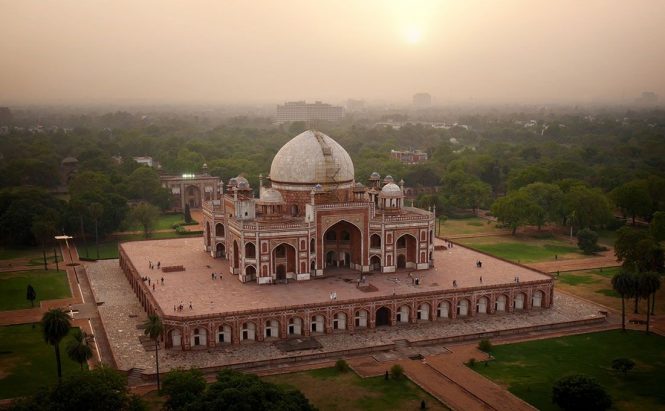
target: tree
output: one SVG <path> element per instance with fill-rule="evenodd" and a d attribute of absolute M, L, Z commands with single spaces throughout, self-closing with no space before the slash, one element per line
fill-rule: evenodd
<path fill-rule="evenodd" d="M 598 189 L 593 189 L 580 185 L 572 186 L 564 196 L 563 211 L 565 216 L 576 215 L 572 225 L 577 229 L 582 228 L 591 228 L 603 225 L 612 218 L 610 206 L 606 196 L 603 192 Z"/>
<path fill-rule="evenodd" d="M 392 378 L 398 380 L 402 378 L 404 374 L 404 370 L 402 366 L 398 364 L 396 364 L 391 367 L 390 372 Z"/>
<path fill-rule="evenodd" d="M 577 411 L 598 410 L 600 411 L 608 409 L 612 406 L 612 401 L 609 395 L 603 387 L 593 378 L 583 375 L 571 375 L 560 379 L 555 382 L 552 393 L 552 402 L 567 411 Z"/>
<path fill-rule="evenodd" d="M 614 245 L 615 254 L 618 261 L 622 262 L 626 269 L 638 272 L 653 271 L 662 271 L 664 262 L 663 250 L 647 230 L 637 229 L 625 226 L 617 230 L 617 238 Z"/>
<path fill-rule="evenodd" d="M 32 396 L 21 400 L 13 404 L 14 410 L 75 410 L 98 411 L 136 411 L 146 409 L 141 399 L 129 393 L 126 376 L 117 371 L 106 366 L 102 365 L 87 372 L 76 373 L 63 379 L 61 383 L 40 390 Z"/>
<path fill-rule="evenodd" d="M 129 214 L 129 220 L 141 225 L 143 227 L 144 237 L 148 238 L 154 227 L 159 216 L 159 209 L 148 203 L 142 202 L 136 206 L 132 209 Z"/>
<path fill-rule="evenodd" d="M 207 410 L 212 409 L 221 411 L 252 410 L 260 411 L 277 410 L 286 410 L 309 411 L 315 409 L 301 392 L 297 390 L 290 390 L 261 380 L 255 375 L 242 373 L 229 369 L 224 369 L 217 374 L 217 381 L 209 385 L 205 392 L 201 395 L 197 396 L 195 400 L 187 405 L 187 409 L 198 410 Z"/>
<path fill-rule="evenodd" d="M 41 246 L 43 255 L 44 270 L 48 270 L 46 254 L 46 246 L 55 236 L 57 228 L 56 226 L 57 216 L 53 210 L 42 215 L 36 216 L 33 218 L 31 230 L 34 237 Z"/>
<path fill-rule="evenodd" d="M 625 377 L 626 376 L 628 371 L 629 371 L 634 368 L 635 364 L 636 363 L 632 360 L 627 358 L 617 358 L 612 361 L 612 368 L 617 371 L 623 373 Z"/>
<path fill-rule="evenodd" d="M 650 231 L 655 241 L 660 242 L 665 240 L 665 211 L 659 211 L 654 213 L 653 217 L 650 223 Z"/>
<path fill-rule="evenodd" d="M 27 288 L 26 299 L 30 300 L 31 304 L 31 307 L 34 307 L 34 301 L 36 298 L 37 297 L 36 292 L 32 285 L 30 284 L 28 284 Z"/>
<path fill-rule="evenodd" d="M 488 353 L 492 351 L 493 347 L 492 343 L 489 339 L 485 338 L 486 339 L 481 339 L 478 346 L 478 349 L 484 352 Z"/>
<path fill-rule="evenodd" d="M 95 235 L 96 255 L 98 260 L 100 258 L 99 249 L 99 238 L 98 223 L 99 219 L 103 216 L 104 212 L 104 206 L 100 203 L 94 202 L 89 205 L 88 210 L 91 218 L 93 219 L 95 228 Z"/>
<path fill-rule="evenodd" d="M 156 205 L 163 209 L 168 206 L 169 198 L 169 193 L 167 189 L 163 188 L 157 172 L 152 168 L 145 166 L 137 168 L 127 179 L 127 188 L 126 193 L 128 197 L 135 200 L 139 200 L 151 203 Z"/>
<path fill-rule="evenodd" d="M 658 273 L 652 272 L 646 272 L 639 275 L 638 280 L 638 284 L 637 291 L 641 297 L 647 299 L 647 311 L 646 334 L 649 334 L 650 326 L 650 319 L 651 311 L 650 306 L 651 302 L 651 298 L 655 296 L 656 291 L 660 288 L 660 279 Z"/>
<path fill-rule="evenodd" d="M 519 190 L 524 191 L 529 198 L 539 207 L 531 218 L 531 223 L 536 225 L 540 231 L 542 226 L 548 222 L 557 222 L 562 213 L 563 203 L 563 193 L 557 185 L 539 182 L 527 185 Z"/>
<path fill-rule="evenodd" d="M 498 221 L 508 226 L 512 229 L 512 234 L 515 235 L 517 228 L 522 225 L 526 224 L 531 216 L 538 212 L 538 206 L 523 192 L 518 191 L 496 200 L 492 206 L 492 214 L 497 217 Z"/>
<path fill-rule="evenodd" d="M 185 206 L 184 215 L 184 219 L 186 224 L 192 223 L 193 219 L 192 220 L 191 212 L 189 204 L 186 204 Z"/>
<path fill-rule="evenodd" d="M 197 369 L 184 370 L 182 369 L 173 369 L 167 373 L 164 379 L 162 393 L 168 396 L 165 406 L 167 410 L 178 410 L 195 401 L 206 389 L 206 382 L 201 371 Z"/>
<path fill-rule="evenodd" d="M 160 318 L 156 315 L 150 315 L 147 321 L 143 324 L 144 330 L 144 334 L 149 336 L 153 340 L 155 344 L 155 354 L 156 368 L 157 384 L 158 392 L 160 389 L 159 362 L 159 340 L 162 336 L 164 332 L 164 327 L 162 322 Z"/>
<path fill-rule="evenodd" d="M 73 339 L 66 345 L 66 352 L 70 359 L 80 364 L 81 370 L 83 370 L 83 364 L 87 362 L 93 355 L 92 351 L 88 343 L 88 337 L 86 333 L 79 328 L 75 328 L 73 332 Z"/>
<path fill-rule="evenodd" d="M 594 231 L 590 229 L 586 229 L 579 230 L 577 234 L 578 241 L 577 245 L 583 252 L 585 254 L 589 255 L 594 253 L 600 249 L 597 243 L 598 239 L 598 234 Z"/>
<path fill-rule="evenodd" d="M 339 372 L 345 372 L 349 371 L 350 368 L 346 360 L 342 359 L 338 359 L 335 364 L 335 369 Z"/>
<path fill-rule="evenodd" d="M 632 224 L 635 225 L 636 216 L 649 216 L 651 211 L 652 200 L 649 192 L 648 185 L 646 180 L 633 180 L 614 189 L 610 194 L 611 198 L 622 211 L 625 217 L 630 216 L 632 220 Z"/>
<path fill-rule="evenodd" d="M 621 296 L 622 304 L 622 329 L 625 333 L 625 299 L 631 297 L 635 294 L 636 286 L 636 277 L 631 273 L 625 270 L 623 270 L 614 276 L 611 281 L 614 290 Z"/>
<path fill-rule="evenodd" d="M 58 308 L 54 308 L 44 313 L 41 322 L 44 340 L 47 343 L 54 346 L 55 353 L 56 357 L 58 380 L 61 381 L 62 377 L 60 352 L 59 345 L 62 340 L 68 333 L 71 327 L 70 318 L 64 311 Z"/>

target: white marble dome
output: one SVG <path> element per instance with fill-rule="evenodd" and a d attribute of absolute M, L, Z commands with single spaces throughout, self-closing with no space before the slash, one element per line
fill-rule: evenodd
<path fill-rule="evenodd" d="M 260 197 L 260 201 L 266 203 L 283 203 L 284 201 L 282 196 L 280 192 L 274 189 L 270 188 L 268 188 L 261 193 Z"/>
<path fill-rule="evenodd" d="M 293 138 L 282 147 L 275 156 L 271 165 L 270 178 L 274 185 L 305 185 L 308 191 L 316 184 L 327 185 L 353 182 L 354 176 L 354 168 L 351 158 L 344 148 L 329 136 L 317 131 L 308 130 Z"/>
<path fill-rule="evenodd" d="M 381 190 L 381 195 L 384 197 L 397 197 L 402 195 L 402 192 L 400 187 L 396 184 L 392 183 L 387 183 L 389 184 L 384 185 Z"/>

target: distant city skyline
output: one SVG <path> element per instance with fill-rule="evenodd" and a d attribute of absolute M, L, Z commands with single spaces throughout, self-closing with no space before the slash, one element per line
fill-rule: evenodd
<path fill-rule="evenodd" d="M 524 0 L 486 1 L 378 1 L 347 3 L 323 0 L 219 2 L 203 0 L 187 2 L 118 0 L 113 2 L 12 0 L 0 0 L 0 13 L 6 17 L 0 29 L 0 105 L 33 104 L 280 104 L 286 101 L 307 100 L 342 105 L 349 99 L 363 100 L 369 105 L 379 103 L 410 104 L 413 94 L 425 91 L 432 95 L 433 105 L 510 103 L 527 104 L 556 103 L 634 103 L 645 91 L 665 96 L 665 26 L 665 2 L 657 0 L 618 1 L 608 0 L 537 2 Z"/>

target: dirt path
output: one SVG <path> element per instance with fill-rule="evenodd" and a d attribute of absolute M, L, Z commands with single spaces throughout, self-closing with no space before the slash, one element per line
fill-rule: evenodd
<path fill-rule="evenodd" d="M 617 260 L 613 250 L 609 250 L 601 253 L 597 256 L 585 258 L 566 260 L 560 260 L 530 263 L 525 263 L 524 265 L 537 270 L 550 273 L 572 271 L 609 267 L 613 267 L 621 265 Z"/>

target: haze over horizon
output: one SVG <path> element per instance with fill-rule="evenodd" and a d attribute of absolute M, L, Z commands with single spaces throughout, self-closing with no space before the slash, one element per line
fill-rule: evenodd
<path fill-rule="evenodd" d="M 343 2 L 318 0 L 217 2 L 213 1 L 72 1 L 0 0 L 0 12 L 4 17 L 0 32 L 0 104 L 89 103 L 269 103 L 305 99 L 338 103 L 351 98 L 407 104 L 415 92 L 431 92 L 435 104 L 467 103 L 632 102 L 643 91 L 653 91 L 665 97 L 665 2 L 656 0 L 621 1 L 609 0 L 538 2 L 524 0 L 484 1 L 383 1 Z"/>

